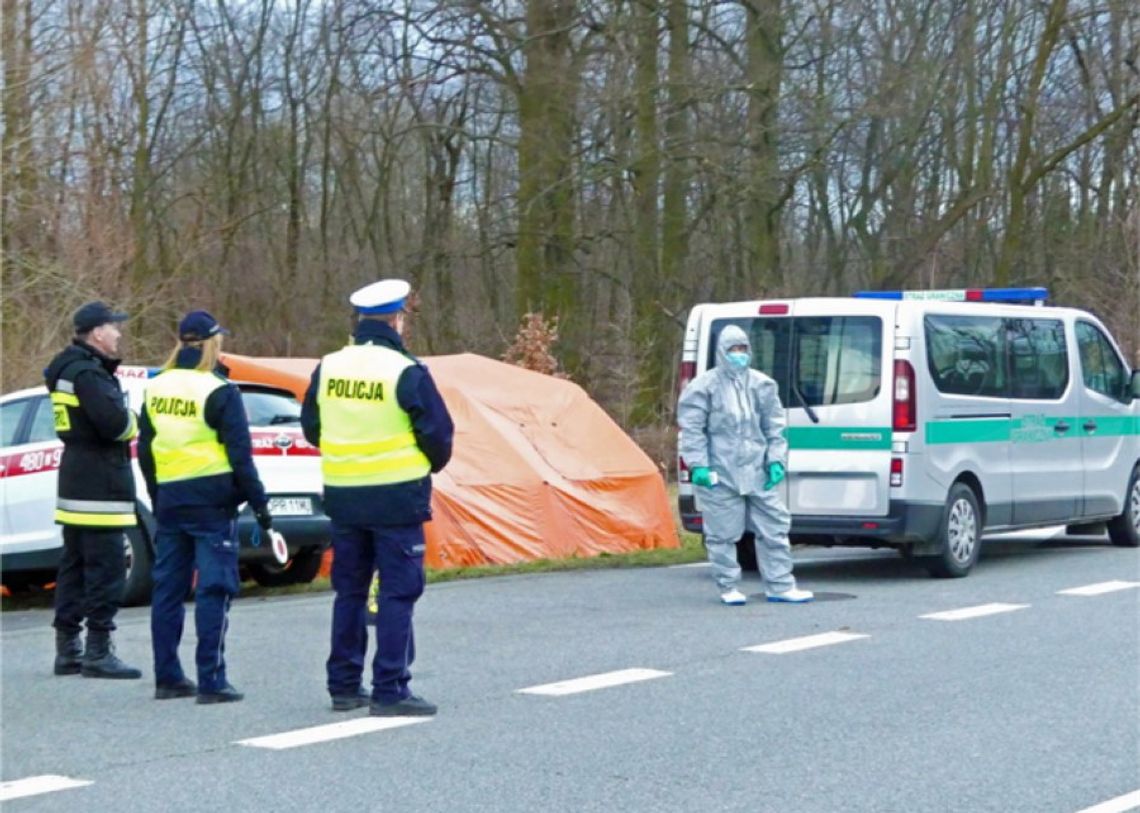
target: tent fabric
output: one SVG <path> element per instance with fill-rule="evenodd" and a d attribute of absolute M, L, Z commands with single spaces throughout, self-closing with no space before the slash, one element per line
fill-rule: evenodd
<path fill-rule="evenodd" d="M 433 520 L 425 525 L 427 566 L 437 568 L 513 563 L 544 558 L 586 557 L 646 549 L 680 546 L 662 475 L 650 459 L 577 384 L 473 354 L 423 357 L 456 423 L 453 459 L 441 474 L 434 475 Z M 303 398 L 317 359 L 260 358 L 223 354 L 232 379 L 282 387 Z"/>

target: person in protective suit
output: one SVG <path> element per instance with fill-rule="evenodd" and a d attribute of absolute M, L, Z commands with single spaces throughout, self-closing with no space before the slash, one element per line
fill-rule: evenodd
<path fill-rule="evenodd" d="M 137 421 L 114 374 L 121 361 L 117 357 L 120 332 L 117 324 L 128 318 L 100 301 L 83 305 L 73 316 L 75 339 L 51 361 L 44 373 L 52 404 L 56 432 L 64 446 L 60 464 L 55 521 L 63 527 L 63 549 L 56 580 L 54 626 L 56 630 L 55 675 L 80 674 L 93 678 L 140 679 L 141 671 L 125 664 L 115 655 L 111 634 L 116 628 L 114 620 L 125 585 L 126 566 L 123 539 L 124 530 L 137 524 L 134 480 L 131 468 L 130 440 L 137 434 Z M 80 637 L 85 618 L 87 631 L 86 650 Z"/>
<path fill-rule="evenodd" d="M 196 696 L 199 705 L 240 701 L 244 696 L 228 682 L 224 654 L 230 600 L 239 592 L 238 543 L 235 520 L 240 504 L 248 502 L 260 527 L 267 532 L 273 527 L 266 494 L 253 462 L 248 422 L 240 390 L 226 379 L 219 358 L 224 328 L 206 311 L 192 311 L 179 324 L 179 341 L 160 373 L 148 383 L 140 422 L 139 461 L 158 521 L 151 617 L 157 700 Z M 197 684 L 185 676 L 178 655 L 185 613 L 183 606 L 196 568 L 195 606 Z"/>
<path fill-rule="evenodd" d="M 372 716 L 431 716 L 438 707 L 410 691 L 410 666 L 415 658 L 413 608 L 425 589 L 423 523 L 431 518 L 432 473 L 441 471 L 451 457 L 454 428 L 450 414 L 428 370 L 406 350 L 402 338 L 405 323 L 404 302 L 411 290 L 407 281 L 392 279 L 370 284 L 349 297 L 358 317 L 351 344 L 324 357 L 314 372 L 302 406 L 303 435 L 321 450 L 325 508 L 333 524 L 332 586 L 335 592 L 330 653 L 326 665 L 328 690 L 334 711 L 350 711 L 367 705 Z M 361 687 L 367 646 L 366 605 L 374 573 L 379 571 L 379 588 L 376 618 L 376 651 L 372 661 L 372 692 Z"/>
<path fill-rule="evenodd" d="M 814 594 L 796 587 L 789 540 L 790 516 L 775 487 L 786 477 L 787 443 L 783 436 L 786 420 L 775 381 L 751 366 L 751 347 L 743 329 L 731 324 L 722 331 L 717 342 L 716 365 L 687 384 L 678 401 L 679 453 L 689 468 L 703 516 L 704 538 L 707 554 L 723 604 L 736 605 L 746 604 L 746 597 L 738 588 L 741 574 L 735 546 L 746 530 L 754 531 L 757 557 L 769 601 L 801 603 L 812 600 Z"/>

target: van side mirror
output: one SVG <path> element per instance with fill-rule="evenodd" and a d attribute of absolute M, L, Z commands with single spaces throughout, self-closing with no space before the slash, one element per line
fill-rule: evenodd
<path fill-rule="evenodd" d="M 1140 399 L 1140 369 L 1132 371 L 1128 393 L 1131 397 L 1131 399 Z"/>

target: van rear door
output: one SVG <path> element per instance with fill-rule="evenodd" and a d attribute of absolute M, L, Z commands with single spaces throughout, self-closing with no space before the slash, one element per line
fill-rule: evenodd
<path fill-rule="evenodd" d="M 892 401 L 893 339 L 896 306 L 892 303 L 853 299 L 793 299 L 789 334 L 783 343 L 788 357 L 782 362 L 787 371 L 780 391 L 788 415 L 789 475 L 788 505 L 793 516 L 885 516 L 889 513 L 892 436 Z"/>

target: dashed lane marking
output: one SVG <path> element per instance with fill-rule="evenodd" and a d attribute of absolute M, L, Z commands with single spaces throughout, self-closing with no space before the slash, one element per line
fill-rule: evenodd
<path fill-rule="evenodd" d="M 58 775 L 41 775 L 23 779 L 8 781 L 0 783 L 0 801 L 8 801 L 14 799 L 91 785 L 93 781 L 76 779 Z"/>
<path fill-rule="evenodd" d="M 965 620 L 1024 609 L 1030 606 L 1025 604 L 990 603 L 955 610 L 932 613 L 919 616 L 924 619 L 948 621 L 954 621 Z"/>
<path fill-rule="evenodd" d="M 1086 596 L 1096 596 L 1127 589 L 1140 587 L 1140 582 L 1113 580 L 1104 582 L 1060 590 L 1056 592 L 1061 595 Z"/>
<path fill-rule="evenodd" d="M 643 668 L 631 668 L 547 684 L 539 685 L 517 690 L 518 693 L 552 696 L 562 696 L 669 676 L 673 673 Z"/>
<path fill-rule="evenodd" d="M 864 634 L 834 631 L 825 633 L 791 639 L 765 644 L 744 647 L 741 651 L 753 652 L 769 654 L 785 654 L 862 639 L 871 636 Z"/>
<path fill-rule="evenodd" d="M 236 741 L 235 744 L 275 750 L 281 750 L 335 740 L 369 733 L 427 722 L 431 718 L 423 717 L 365 717 L 351 720 Z"/>
<path fill-rule="evenodd" d="M 1123 813 L 1140 808 L 1140 790 L 1138 790 L 1081 810 L 1077 813 Z"/>

